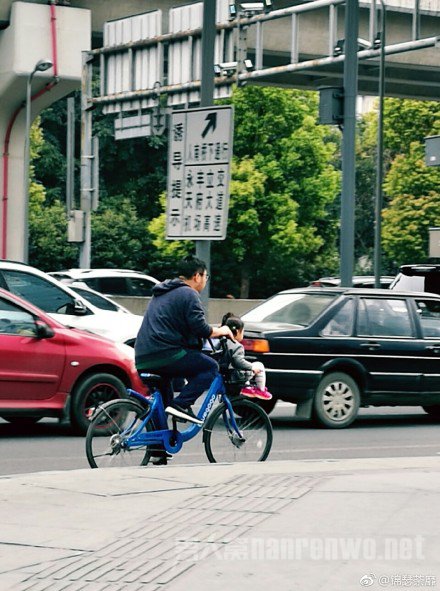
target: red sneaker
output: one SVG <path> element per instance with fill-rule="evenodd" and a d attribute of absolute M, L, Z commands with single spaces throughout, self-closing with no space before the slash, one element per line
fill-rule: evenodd
<path fill-rule="evenodd" d="M 242 388 L 240 393 L 245 396 L 252 398 L 256 397 L 255 396 L 255 394 L 256 388 L 252 386 L 244 386 L 246 387 Z"/>
<path fill-rule="evenodd" d="M 254 397 L 264 400 L 271 400 L 272 398 L 272 394 L 266 389 L 268 388 L 264 388 L 264 390 L 261 390 L 257 388 L 254 388 Z"/>

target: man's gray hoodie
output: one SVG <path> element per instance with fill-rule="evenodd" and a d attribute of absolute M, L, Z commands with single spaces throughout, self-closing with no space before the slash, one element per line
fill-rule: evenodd
<path fill-rule="evenodd" d="M 185 356 L 187 349 L 201 348 L 201 341 L 209 337 L 212 330 L 205 318 L 205 313 L 198 292 L 186 284 L 182 279 L 167 280 L 155 286 L 152 291 L 153 295 L 147 309 L 140 329 L 136 339 L 135 350 L 135 362 L 138 370 L 151 370 L 158 369 L 175 361 Z"/>

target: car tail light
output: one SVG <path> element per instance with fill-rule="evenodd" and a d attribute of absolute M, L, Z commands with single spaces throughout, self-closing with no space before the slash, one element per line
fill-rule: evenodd
<path fill-rule="evenodd" d="M 270 352 L 269 342 L 264 339 L 243 339 L 242 344 L 247 352 L 248 351 L 258 353 L 265 353 Z"/>
<path fill-rule="evenodd" d="M 310 286 L 314 286 L 321 287 L 323 286 L 322 282 L 321 282 L 317 280 L 315 281 L 313 281 L 309 283 Z"/>

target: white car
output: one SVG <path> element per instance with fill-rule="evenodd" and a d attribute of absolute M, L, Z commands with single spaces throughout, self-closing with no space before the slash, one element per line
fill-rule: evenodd
<path fill-rule="evenodd" d="M 50 275 L 68 284 L 74 281 L 79 282 L 100 293 L 112 296 L 130 296 L 147 297 L 151 296 L 151 289 L 160 282 L 153 277 L 133 270 L 115 269 L 72 269 L 68 270 L 51 272 Z"/>
<path fill-rule="evenodd" d="M 132 346 L 142 323 L 142 316 L 133 314 L 121 306 L 115 306 L 111 309 L 100 307 L 91 301 L 91 297 L 86 299 L 66 285 L 61 283 L 56 279 L 41 271 L 25 264 L 7 261 L 0 261 L 0 287 L 18 295 L 40 308 L 65 325 L 93 332 L 114 341 L 125 343 Z"/>

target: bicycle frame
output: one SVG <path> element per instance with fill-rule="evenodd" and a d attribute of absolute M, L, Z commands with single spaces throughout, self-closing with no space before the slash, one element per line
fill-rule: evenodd
<path fill-rule="evenodd" d="M 159 390 L 155 389 L 149 397 L 149 409 L 137 431 L 124 440 L 123 445 L 129 448 L 134 447 L 159 445 L 164 447 L 167 452 L 174 454 L 180 451 L 184 443 L 193 438 L 203 429 L 203 425 L 192 424 L 181 432 L 177 430 L 175 422 L 173 420 L 173 429 L 168 429 L 167 418 Z M 228 411 L 224 413 L 229 433 L 234 431 L 238 436 L 242 437 L 235 420 L 230 400 L 227 394 L 223 378 L 220 373 L 214 379 L 206 395 L 197 417 L 205 422 L 215 402 L 218 395 L 225 404 Z M 134 390 L 128 389 L 129 396 L 135 399 L 141 399 L 145 405 L 145 398 Z M 157 428 L 152 431 L 145 431 L 145 426 L 151 420 Z"/>

